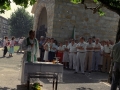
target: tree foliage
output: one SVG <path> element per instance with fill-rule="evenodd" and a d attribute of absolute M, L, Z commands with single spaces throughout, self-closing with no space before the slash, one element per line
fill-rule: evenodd
<path fill-rule="evenodd" d="M 110 10 L 116 12 L 119 16 L 120 14 L 120 0 L 93 0 L 93 3 L 94 1 L 97 5 L 97 6 L 93 8 L 89 8 L 87 9 L 91 9 L 95 12 L 99 12 L 99 14 L 104 15 L 101 9 L 103 6 L 109 9 Z M 85 4 L 85 1 L 87 0 L 71 0 L 72 3 L 77 4 L 82 3 L 80 4 Z"/>
<path fill-rule="evenodd" d="M 33 5 L 36 1 L 37 0 L 0 0 L 0 13 L 4 13 L 6 10 L 10 10 L 11 9 L 11 5 L 9 5 L 13 2 L 17 5 L 19 5 L 25 7 L 25 8 L 29 6 L 29 5 Z"/>
<path fill-rule="evenodd" d="M 33 16 L 30 16 L 28 12 L 26 12 L 24 8 L 19 8 L 13 13 L 12 14 L 9 20 L 10 28 L 11 31 L 10 32 L 12 36 L 19 37 L 28 35 L 28 32 L 32 29 L 33 23 Z"/>

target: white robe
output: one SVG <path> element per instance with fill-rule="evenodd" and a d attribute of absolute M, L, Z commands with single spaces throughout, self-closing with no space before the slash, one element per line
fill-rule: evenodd
<path fill-rule="evenodd" d="M 33 43 L 34 44 L 33 47 L 29 46 L 27 46 L 27 38 L 23 41 L 22 45 L 22 48 L 24 52 L 24 54 L 22 60 L 22 68 L 21 81 L 22 85 L 23 84 L 27 83 L 27 75 L 25 75 L 24 67 L 26 62 L 27 64 L 27 51 L 30 51 L 31 53 L 31 62 L 33 62 L 34 64 L 35 60 L 34 62 L 34 57 L 35 55 L 37 59 L 39 56 L 39 47 L 37 39 L 35 43 L 35 40 L 30 40 L 29 38 L 30 43 Z M 36 45 L 35 44 L 37 44 L 37 48 Z"/>

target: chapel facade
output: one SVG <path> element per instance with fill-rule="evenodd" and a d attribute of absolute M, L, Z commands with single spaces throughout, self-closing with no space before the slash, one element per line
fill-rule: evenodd
<path fill-rule="evenodd" d="M 34 14 L 34 22 L 33 29 L 34 31 L 35 29 L 37 38 L 40 38 L 40 36 L 52 37 L 59 41 L 62 41 L 66 39 L 70 39 L 72 37 L 73 31 L 74 29 L 75 31 L 75 37 L 77 40 L 80 36 L 84 36 L 86 39 L 92 36 L 95 36 L 103 40 L 104 39 L 108 39 L 115 40 L 115 38 L 117 30 L 119 18 L 119 16 L 115 13 L 105 8 L 103 8 L 104 13 L 105 11 L 105 16 L 99 16 L 99 13 L 93 14 L 92 10 L 86 9 L 85 9 L 84 5 L 80 4 L 74 4 L 69 1 L 71 0 L 37 0 L 32 9 L 32 13 Z M 89 0 L 85 3 L 90 7 L 94 7 L 96 5 L 90 0 Z"/>

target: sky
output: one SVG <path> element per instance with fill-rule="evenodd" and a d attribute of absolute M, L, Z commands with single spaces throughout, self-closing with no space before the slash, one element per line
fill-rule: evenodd
<path fill-rule="evenodd" d="M 6 18 L 9 18 L 12 13 L 13 12 L 19 7 L 21 7 L 12 2 L 11 5 L 11 10 L 7 11 L 3 14 L 0 14 L 0 16 L 2 16 Z M 29 7 L 25 9 L 32 15 L 31 10 L 32 10 L 32 6 L 29 6 Z"/>

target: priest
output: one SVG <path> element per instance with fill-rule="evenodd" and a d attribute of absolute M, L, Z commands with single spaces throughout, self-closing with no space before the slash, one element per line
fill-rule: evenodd
<path fill-rule="evenodd" d="M 27 82 L 27 75 L 25 75 L 25 71 L 24 66 L 25 68 L 25 63 L 29 63 L 29 62 L 33 63 L 37 61 L 37 57 L 38 58 L 40 54 L 39 53 L 39 47 L 37 39 L 35 37 L 35 31 L 31 30 L 29 33 L 29 37 L 25 39 L 24 40 L 22 44 L 22 48 L 24 52 L 24 54 L 22 60 L 22 69 L 21 82 L 22 84 L 26 84 Z"/>

